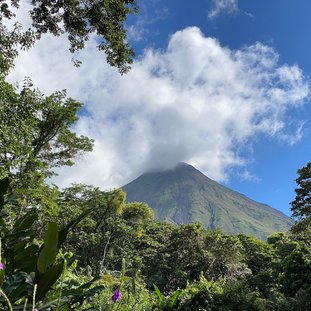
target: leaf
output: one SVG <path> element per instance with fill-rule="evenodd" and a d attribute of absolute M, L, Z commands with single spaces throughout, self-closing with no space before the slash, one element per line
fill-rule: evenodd
<path fill-rule="evenodd" d="M 72 229 L 78 224 L 91 213 L 97 209 L 90 208 L 92 209 L 89 209 L 80 214 L 77 218 L 68 223 L 59 233 L 59 246 L 66 241 L 67 235 L 69 231 L 70 230 Z"/>
<path fill-rule="evenodd" d="M 93 284 L 97 281 L 101 279 L 101 278 L 102 277 L 99 276 L 95 277 L 90 281 L 76 288 L 69 288 L 67 291 L 65 287 L 63 290 L 63 295 L 68 297 L 69 296 L 73 296 L 78 298 L 75 298 L 75 301 L 79 301 L 80 297 L 79 299 L 80 295 L 81 297 L 85 296 L 88 291 Z M 104 286 L 97 286 L 93 288 L 99 288 L 99 287 L 103 289 L 106 287 Z"/>
<path fill-rule="evenodd" d="M 14 206 L 18 205 L 18 201 L 19 195 L 16 193 L 10 193 L 6 196 L 5 203 L 5 204 L 16 205 Z"/>
<path fill-rule="evenodd" d="M 25 231 L 21 231 L 14 233 L 8 233 L 8 234 L 4 236 L 3 240 L 12 243 L 17 244 L 15 243 L 21 242 L 17 240 L 20 238 L 22 238 L 24 240 L 29 240 L 30 237 L 34 237 L 33 231 L 31 230 L 23 230 Z"/>
<path fill-rule="evenodd" d="M 61 306 L 57 307 L 56 311 L 70 311 L 70 307 L 68 303 L 64 303 L 66 304 L 62 304 Z"/>
<path fill-rule="evenodd" d="M 19 261 L 27 259 L 27 257 L 32 257 L 38 252 L 39 248 L 37 245 L 33 244 L 21 250 L 20 250 L 15 254 L 14 259 L 15 263 L 19 262 Z"/>
<path fill-rule="evenodd" d="M 28 291 L 27 290 L 27 284 L 23 282 L 17 288 L 12 291 L 9 297 L 10 301 L 13 302 L 17 301 L 18 300 L 27 295 Z"/>
<path fill-rule="evenodd" d="M 161 292 L 158 287 L 154 284 L 153 285 L 159 300 L 159 304 L 162 305 L 164 300 L 163 294 Z"/>
<path fill-rule="evenodd" d="M 9 295 L 11 301 L 17 300 L 21 298 L 25 295 L 27 294 L 27 288 L 29 285 L 32 286 L 32 279 L 29 274 L 28 274 L 24 272 L 20 272 L 17 274 L 15 274 L 10 277 L 5 281 L 5 286 L 3 287 L 4 291 Z"/>
<path fill-rule="evenodd" d="M 21 218 L 16 221 L 14 225 L 13 232 L 17 232 L 30 229 L 31 228 L 33 224 L 38 218 L 37 212 L 32 211 L 28 213 Z"/>
<path fill-rule="evenodd" d="M 89 289 L 81 294 L 75 296 L 75 297 L 72 303 L 74 304 L 77 303 L 81 306 L 86 299 L 100 292 L 105 289 L 105 286 L 101 285 L 99 285 L 94 287 L 90 289 Z"/>
<path fill-rule="evenodd" d="M 169 304 L 170 309 L 171 308 L 174 308 L 176 306 L 177 302 L 178 299 L 181 294 L 182 291 L 179 289 L 177 289 L 174 293 L 174 294 Z"/>
<path fill-rule="evenodd" d="M 15 268 L 22 270 L 28 273 L 33 272 L 36 270 L 37 259 L 38 255 L 39 247 L 36 245 L 31 245 L 26 248 L 19 250 L 16 254 L 14 258 L 14 262 Z"/>
<path fill-rule="evenodd" d="M 44 236 L 44 244 L 42 249 L 41 249 L 37 263 L 38 271 L 42 274 L 46 272 L 47 268 L 54 263 L 57 254 L 58 248 L 58 225 L 52 222 L 48 224 L 48 228 Z"/>
<path fill-rule="evenodd" d="M 63 271 L 64 264 L 63 266 L 62 262 L 61 264 L 56 265 L 47 270 L 46 273 L 39 275 L 35 280 L 36 285 L 37 283 L 37 291 L 36 300 L 38 301 L 43 300 L 46 294 L 51 288 L 54 283 L 59 279 Z"/>

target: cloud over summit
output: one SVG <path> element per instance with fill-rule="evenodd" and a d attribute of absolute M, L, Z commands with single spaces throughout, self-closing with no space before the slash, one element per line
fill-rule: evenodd
<path fill-rule="evenodd" d="M 26 74 L 32 77 L 35 85 L 47 92 L 67 88 L 70 95 L 85 103 L 85 110 L 76 126 L 76 130 L 95 139 L 95 149 L 74 167 L 62 170 L 59 181 L 63 186 L 74 181 L 94 184 L 107 188 L 121 185 L 145 171 L 168 168 L 181 161 L 192 163 L 213 178 L 219 180 L 227 178 L 228 168 L 245 164 L 242 152 L 259 133 L 277 138 L 295 141 L 299 136 L 299 126 L 292 131 L 285 126 L 289 118 L 288 112 L 304 103 L 309 94 L 309 85 L 300 68 L 296 65 L 280 64 L 277 52 L 271 47 L 258 43 L 236 50 L 224 47 L 214 38 L 205 37 L 197 27 L 191 27 L 174 33 L 171 37 L 166 50 L 147 49 L 143 55 L 135 62 L 130 73 L 122 77 L 113 69 L 104 63 L 103 57 L 92 48 L 88 48 L 80 53 L 79 57 L 83 62 L 83 66 L 78 70 L 63 59 L 70 58 L 61 46 L 61 39 L 51 40 L 42 40 L 33 51 L 21 55 L 11 79 L 16 80 Z M 33 62 L 37 62 L 42 65 L 33 68 Z"/>

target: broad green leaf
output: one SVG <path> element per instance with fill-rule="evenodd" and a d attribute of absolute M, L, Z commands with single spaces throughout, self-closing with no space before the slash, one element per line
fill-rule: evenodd
<path fill-rule="evenodd" d="M 59 279 L 62 274 L 64 266 L 62 263 L 52 267 L 46 271 L 46 273 L 39 275 L 37 279 L 35 281 L 38 285 L 37 289 L 37 293 L 36 300 L 38 301 L 43 300 L 46 294 L 51 288 L 55 282 Z"/>
<path fill-rule="evenodd" d="M 37 284 L 37 293 L 36 300 L 38 301 L 43 300 L 46 294 L 51 288 L 55 282 L 59 279 L 62 273 L 64 265 L 62 264 L 63 263 L 56 265 L 47 270 L 46 273 L 39 275 L 37 279 L 35 281 Z"/>
<path fill-rule="evenodd" d="M 23 297 L 27 292 L 27 288 L 28 286 L 32 286 L 32 280 L 29 274 L 28 274 L 24 272 L 20 272 L 18 273 L 13 275 L 7 279 L 5 283 L 5 287 L 3 289 L 7 294 L 10 298 L 10 300 L 14 301 L 19 299 Z"/>
<path fill-rule="evenodd" d="M 23 240 L 19 242 L 14 245 L 14 252 L 15 254 L 19 252 L 24 250 L 25 249 L 28 242 L 26 241 L 28 240 Z"/>
<path fill-rule="evenodd" d="M 36 271 L 36 267 L 38 256 L 39 247 L 36 245 L 32 245 L 20 251 L 15 255 L 14 260 L 14 262 L 15 268 L 19 269 L 28 273 Z"/>
<path fill-rule="evenodd" d="M 23 282 L 17 288 L 12 291 L 9 297 L 10 301 L 13 302 L 14 302 L 20 299 L 28 294 L 27 288 L 27 284 Z"/>
<path fill-rule="evenodd" d="M 44 236 L 44 244 L 40 252 L 39 257 L 37 263 L 38 271 L 42 274 L 44 274 L 49 266 L 53 264 L 55 260 L 57 254 L 58 248 L 58 225 L 55 223 L 48 223 L 48 228 Z"/>
<path fill-rule="evenodd" d="M 32 212 L 27 213 L 26 215 L 16 221 L 15 226 L 14 224 L 13 232 L 17 232 L 30 229 L 32 225 L 38 218 L 38 217 L 37 213 L 32 211 Z"/>
<path fill-rule="evenodd" d="M 15 244 L 19 242 L 20 242 L 21 238 L 23 240 L 29 240 L 29 239 L 34 237 L 34 234 L 32 230 L 24 230 L 26 231 L 21 231 L 14 233 L 8 233 L 8 234 L 4 236 L 3 240 L 6 241 L 8 241 L 8 243 Z"/>

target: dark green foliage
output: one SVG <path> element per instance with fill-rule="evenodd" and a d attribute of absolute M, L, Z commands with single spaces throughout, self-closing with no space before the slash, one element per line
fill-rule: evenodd
<path fill-rule="evenodd" d="M 283 288 L 285 295 L 294 297 L 298 291 L 308 289 L 306 288 L 311 287 L 311 250 L 307 248 L 303 248 L 297 247 L 293 252 L 284 258 L 281 262 L 282 269 L 283 271 L 281 280 Z"/>
<path fill-rule="evenodd" d="M 293 225 L 290 231 L 293 237 L 297 242 L 302 243 L 307 246 L 310 247 L 311 247 L 311 216 L 309 216 L 298 221 Z"/>
<path fill-rule="evenodd" d="M 140 268 L 142 275 L 147 276 L 146 281 L 148 289 L 153 289 L 153 284 L 155 284 L 163 290 L 166 285 L 166 282 L 172 274 L 170 268 L 175 263 L 168 260 L 169 255 L 167 252 L 167 247 L 171 239 L 174 228 L 171 224 L 163 223 L 153 223 L 147 225 L 139 236 L 136 235 L 131 245 L 131 253 L 134 253 L 136 258 L 140 258 L 141 264 Z"/>
<path fill-rule="evenodd" d="M 5 265 L 5 270 L 2 276 L 3 283 L 3 287 L 12 303 L 26 297 L 33 291 L 32 289 L 35 283 L 38 285 L 38 291 L 37 299 L 42 300 L 46 293 L 61 275 L 63 269 L 63 265 L 59 266 L 55 262 L 57 251 L 57 240 L 54 239 L 58 234 L 58 227 L 52 224 L 49 224 L 41 250 L 35 242 L 35 234 L 33 230 L 33 223 L 38 219 L 37 210 L 32 209 L 18 219 L 12 225 L 2 226 L 0 231 L 2 244 L 2 260 Z M 1 213 L 2 221 L 7 217 Z M 5 193 L 3 188 L 1 192 L 3 197 Z M 1 185 L 5 184 L 2 180 Z"/>
<path fill-rule="evenodd" d="M 13 14 L 5 1 L 0 6 L 0 69 L 2 67 L 6 73 L 13 64 L 13 60 L 17 55 L 17 46 L 21 44 L 21 48 L 28 48 L 43 34 L 48 32 L 58 36 L 63 33 L 67 33 L 70 44 L 70 52 L 74 53 L 76 51 L 84 48 L 85 43 L 94 32 L 99 37 L 98 49 L 103 51 L 107 57 L 107 61 L 110 65 L 118 68 L 121 74 L 126 73 L 129 69 L 134 57 L 134 52 L 127 42 L 126 37 L 126 31 L 124 25 L 129 14 L 138 12 L 138 8 L 135 0 L 107 0 L 93 1 L 89 0 L 83 1 L 56 1 L 32 0 L 31 3 L 33 7 L 30 11 L 30 16 L 32 19 L 32 28 L 25 32 L 21 31 L 20 27 L 17 24 L 14 29 L 10 31 L 1 23 L 4 18 L 11 18 Z M 11 3 L 13 6 L 18 7 L 20 0 L 6 1 Z"/>
<path fill-rule="evenodd" d="M 211 261 L 210 254 L 204 246 L 205 230 L 201 225 L 197 224 L 185 225 L 175 228 L 165 249 L 166 254 L 165 263 L 166 268 L 164 271 L 162 280 L 164 288 L 167 291 L 181 287 L 185 287 L 188 281 L 195 280 L 199 278 L 201 271 L 205 271 Z"/>
<path fill-rule="evenodd" d="M 105 263 L 106 256 L 115 233 L 114 230 L 117 220 L 123 209 L 125 198 L 124 193 L 120 191 L 104 192 L 94 187 L 83 185 L 75 185 L 66 189 L 58 196 L 57 201 L 61 209 L 58 221 L 63 224 L 70 223 L 79 215 L 81 215 L 87 211 L 94 211 L 94 213 L 85 216 L 83 221 L 73 230 L 69 232 L 66 245 L 67 248 L 80 256 L 79 261 L 82 266 L 90 266 L 95 274 L 99 272 L 102 267 Z"/>
<path fill-rule="evenodd" d="M 296 195 L 296 196 L 295 200 L 291 203 L 292 207 L 291 209 L 294 217 L 298 217 L 299 219 L 307 217 L 311 217 L 311 162 L 309 162 L 306 166 L 301 169 L 298 170 L 299 177 L 296 180 L 297 185 L 298 183 L 299 188 L 295 189 Z"/>
<path fill-rule="evenodd" d="M 251 272 L 249 268 L 243 263 L 243 247 L 238 237 L 225 234 L 219 231 L 212 231 L 207 235 L 206 242 L 206 247 L 213 255 L 212 259 L 213 259 L 208 269 L 204 275 L 209 279 L 213 278 L 213 279 L 217 280 L 225 278 L 229 280 L 242 279 L 248 276 Z"/>
<path fill-rule="evenodd" d="M 201 276 L 200 281 L 196 283 L 188 285 L 188 286 L 181 294 L 181 298 L 180 303 L 177 309 L 185 311 L 195 310 L 218 311 L 266 311 L 265 300 L 258 298 L 258 293 L 250 291 L 243 283 L 235 282 L 236 283 L 216 282 L 209 282 Z"/>
<path fill-rule="evenodd" d="M 135 241 L 139 240 L 144 233 L 145 227 L 153 222 L 153 212 L 146 204 L 140 203 L 125 204 L 125 195 L 123 191 L 117 189 L 113 191 L 107 192 L 102 191 L 94 187 L 83 185 L 74 185 L 66 189 L 58 196 L 57 201 L 61 209 L 58 219 L 59 223 L 70 223 L 71 219 L 87 210 L 97 211 L 86 216 L 81 223 L 73 230 L 69 233 L 66 245 L 67 249 L 79 255 L 79 267 L 89 266 L 95 274 L 108 270 L 117 270 L 121 268 L 121 262 L 123 257 L 128 261 L 128 270 L 135 269 L 142 263 L 134 249 L 134 245 Z"/>
<path fill-rule="evenodd" d="M 291 229 L 292 234 L 294 235 L 296 240 L 301 242 L 310 247 L 311 245 L 311 183 L 311 161 L 301 169 L 298 170 L 299 177 L 295 180 L 300 188 L 295 189 L 296 195 L 295 200 L 291 203 L 292 207 L 291 208 L 293 215 L 297 221 Z"/>
<path fill-rule="evenodd" d="M 283 232 L 279 232 L 272 235 L 267 239 L 267 243 L 273 247 L 274 251 L 277 255 L 278 257 L 283 258 L 290 254 L 297 248 L 298 244 L 297 242 L 293 240 L 290 236 Z"/>
<path fill-rule="evenodd" d="M 61 245 L 59 238 L 61 231 L 56 223 L 48 223 L 42 243 L 37 240 L 33 228 L 34 223 L 38 218 L 38 209 L 32 209 L 12 222 L 7 221 L 7 215 L 3 212 L 3 208 L 8 200 L 6 193 L 9 187 L 9 182 L 7 177 L 0 181 L 0 195 L 2 204 L 0 210 L 0 238 L 1 242 L 0 253 L 0 262 L 4 265 L 0 270 L 0 287 L 5 292 L 12 304 L 16 305 L 17 308 L 24 304 L 24 301 L 36 293 L 34 298 L 36 302 L 44 301 L 46 296 L 53 288 L 64 272 L 66 261 L 62 258 L 57 258 Z M 76 299 L 76 292 L 74 291 L 66 297 L 66 301 L 72 300 Z M 79 223 L 75 221 L 66 229 L 69 230 Z M 0 302 L 1 310 L 3 310 L 3 302 L 0 297 Z M 85 289 L 88 290 L 89 286 L 85 285 Z M 94 294 L 97 290 L 91 289 Z M 80 222 L 84 218 L 79 217 Z"/>
<path fill-rule="evenodd" d="M 238 237 L 243 246 L 244 250 L 242 251 L 244 254 L 245 262 L 248 267 L 252 272 L 253 276 L 260 272 L 264 271 L 268 267 L 269 267 L 273 258 L 273 252 L 272 247 L 268 244 L 264 242 L 253 237 L 248 236 L 240 234 L 239 233 Z"/>

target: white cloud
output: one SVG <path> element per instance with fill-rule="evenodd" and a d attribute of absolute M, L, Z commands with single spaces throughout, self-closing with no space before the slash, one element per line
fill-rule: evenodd
<path fill-rule="evenodd" d="M 275 138 L 293 141 L 301 135 L 300 123 L 296 130 L 286 126 L 290 118 L 289 111 L 303 104 L 309 93 L 309 86 L 302 72 L 296 65 L 292 66 L 279 64 L 277 52 L 272 48 L 259 43 L 235 51 L 222 46 L 216 39 L 205 37 L 198 28 L 194 27 L 179 31 L 172 35 L 166 50 L 148 49 L 134 64 L 130 73 L 121 77 L 116 70 L 106 64 L 103 55 L 96 51 L 94 39 L 77 57 L 83 61 L 82 67 L 78 69 L 73 66 L 70 60 L 71 56 L 67 51 L 65 37 L 55 38 L 46 35 L 29 53 L 21 53 L 16 63 L 16 68 L 9 77 L 11 81 L 20 80 L 26 75 L 31 76 L 35 84 L 46 94 L 67 87 L 69 95 L 85 103 L 85 109 L 75 129 L 80 134 L 87 135 L 95 139 L 95 148 L 93 152 L 84 156 L 74 167 L 61 169 L 57 182 L 66 186 L 71 182 L 81 182 L 93 184 L 106 188 L 122 185 L 146 170 L 170 167 L 180 160 L 194 165 L 216 180 L 224 180 L 231 167 L 246 165 L 247 161 L 240 155 L 258 134 L 264 134 Z"/>
<path fill-rule="evenodd" d="M 222 13 L 232 14 L 237 12 L 238 10 L 238 0 L 212 0 L 212 7 L 208 15 L 209 18 L 212 19 L 216 18 L 216 17 Z"/>
<path fill-rule="evenodd" d="M 169 10 L 165 7 L 160 9 L 158 1 L 149 1 L 147 5 L 143 3 L 140 4 L 140 10 L 139 14 L 136 18 L 135 24 L 130 24 L 127 28 L 127 37 L 130 42 L 138 42 L 142 41 L 147 42 L 150 37 L 153 37 L 158 34 L 153 30 L 151 32 L 150 27 L 160 21 L 163 21 L 167 19 L 169 15 Z M 152 14 L 149 12 L 152 11 Z"/>
<path fill-rule="evenodd" d="M 250 181 L 255 182 L 257 183 L 261 181 L 258 177 L 247 170 L 245 170 L 243 171 L 238 173 L 238 175 L 242 181 Z"/>

